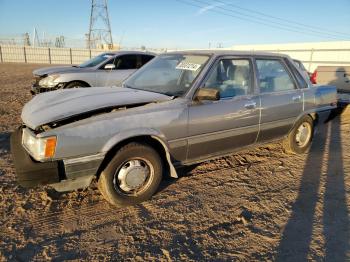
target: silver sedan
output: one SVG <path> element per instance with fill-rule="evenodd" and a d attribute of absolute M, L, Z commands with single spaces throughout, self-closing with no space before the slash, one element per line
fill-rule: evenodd
<path fill-rule="evenodd" d="M 128 51 L 119 51 L 117 52 L 109 52 L 101 54 L 79 65 L 54 67 L 48 67 L 35 70 L 33 73 L 35 80 L 30 93 L 35 94 L 60 89 L 64 89 L 80 87 L 107 86 L 120 86 L 124 80 L 138 69 L 155 57 L 155 54 L 146 52 Z"/>

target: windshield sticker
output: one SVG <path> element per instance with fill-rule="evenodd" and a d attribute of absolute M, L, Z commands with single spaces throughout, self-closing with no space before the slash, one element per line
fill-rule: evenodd
<path fill-rule="evenodd" d="M 183 70 L 196 71 L 200 68 L 201 64 L 197 64 L 184 61 L 180 62 L 176 67 L 176 69 Z"/>

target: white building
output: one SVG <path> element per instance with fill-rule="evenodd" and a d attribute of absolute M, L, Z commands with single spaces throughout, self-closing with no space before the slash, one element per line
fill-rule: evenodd
<path fill-rule="evenodd" d="M 283 53 L 290 55 L 291 57 L 302 61 L 307 69 L 311 71 L 315 70 L 317 66 L 325 65 L 344 66 L 350 66 L 350 41 L 331 41 L 327 42 L 319 42 L 297 43 L 271 44 L 238 45 L 233 46 L 229 49 L 238 50 L 246 50 L 265 51 Z"/>

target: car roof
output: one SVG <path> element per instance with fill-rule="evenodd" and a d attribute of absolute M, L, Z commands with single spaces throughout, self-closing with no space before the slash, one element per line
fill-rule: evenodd
<path fill-rule="evenodd" d="M 276 53 L 259 51 L 248 51 L 228 50 L 213 50 L 209 49 L 211 50 L 191 50 L 175 51 L 164 53 L 162 54 L 186 54 L 207 55 L 213 55 L 220 56 L 225 55 L 230 56 L 230 55 L 234 56 L 245 55 L 266 56 L 289 58 L 289 56 L 285 54 Z"/>
<path fill-rule="evenodd" d="M 106 51 L 102 54 L 120 55 L 127 55 L 131 54 L 130 55 L 134 54 L 149 55 L 155 56 L 158 55 L 152 52 L 144 51 L 142 51 L 123 50 L 121 51 Z"/>

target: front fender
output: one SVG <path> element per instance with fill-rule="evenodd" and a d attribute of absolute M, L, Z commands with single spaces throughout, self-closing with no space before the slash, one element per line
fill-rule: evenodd
<path fill-rule="evenodd" d="M 90 75 L 83 73 L 71 73 L 61 74 L 57 81 L 61 83 L 80 82 L 84 83 L 91 87 L 92 86 L 94 86 L 94 77 L 95 79 L 94 73 L 91 72 Z"/>
<path fill-rule="evenodd" d="M 119 133 L 109 139 L 102 149 L 102 152 L 106 153 L 111 150 L 114 146 L 128 139 L 135 137 L 145 136 L 149 136 L 158 141 L 162 146 L 166 154 L 166 157 L 169 167 L 170 176 L 176 178 L 178 177 L 176 170 L 172 163 L 168 143 L 164 134 L 157 130 L 150 128 L 140 128 L 136 129 L 126 130 Z"/>

